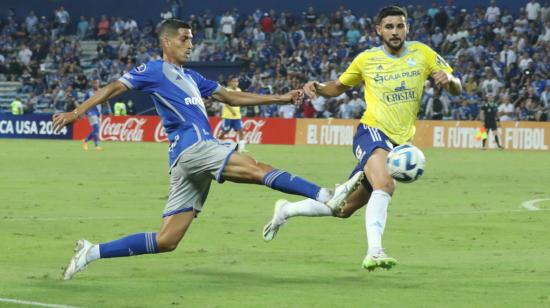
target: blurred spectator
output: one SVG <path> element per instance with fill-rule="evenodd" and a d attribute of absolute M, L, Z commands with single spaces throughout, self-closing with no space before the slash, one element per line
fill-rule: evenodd
<path fill-rule="evenodd" d="M 11 103 L 11 114 L 14 115 L 23 115 L 24 112 L 23 105 L 19 96 L 17 96 Z"/>
<path fill-rule="evenodd" d="M 511 102 L 511 100 L 510 96 L 504 96 L 501 101 L 501 103 L 498 107 L 497 111 L 500 122 L 513 121 L 514 119 L 515 112 L 514 111 L 514 106 Z"/>
<path fill-rule="evenodd" d="M 126 104 L 122 101 L 118 101 L 114 103 L 114 115 L 117 116 L 125 116 L 127 115 L 127 111 Z"/>
<path fill-rule="evenodd" d="M 101 40 L 106 41 L 109 39 L 110 23 L 106 16 L 107 15 L 102 15 L 100 20 L 97 25 L 97 35 L 96 33 L 97 38 Z"/>
<path fill-rule="evenodd" d="M 437 120 L 441 120 L 445 115 L 449 113 L 449 101 L 447 97 L 442 94 L 442 90 L 440 88 L 436 88 L 432 100 L 427 101 L 426 112 L 426 119 Z"/>
<path fill-rule="evenodd" d="M 485 18 L 490 24 L 494 24 L 500 17 L 501 12 L 498 6 L 496 6 L 496 0 L 492 0 L 490 1 L 491 5 L 486 9 Z"/>
<path fill-rule="evenodd" d="M 360 95 L 358 91 L 352 91 L 352 96 L 349 102 L 350 111 L 351 115 L 351 118 L 358 119 L 362 116 L 366 108 L 366 104 L 365 102 Z"/>
<path fill-rule="evenodd" d="M 225 35 L 227 36 L 231 36 L 234 32 L 236 22 L 230 11 L 226 11 L 223 16 L 220 20 L 220 32 Z"/>
<path fill-rule="evenodd" d="M 525 10 L 527 13 L 527 18 L 530 22 L 534 22 L 538 20 L 540 15 L 541 9 L 541 7 L 537 0 L 532 0 L 526 5 Z"/>
<path fill-rule="evenodd" d="M 80 39 L 85 39 L 87 35 L 86 35 L 88 30 L 89 24 L 85 17 L 81 15 L 78 23 L 77 26 L 77 38 Z"/>
<path fill-rule="evenodd" d="M 171 11 L 167 6 L 160 14 L 161 20 L 170 19 L 174 18 L 174 17 Z"/>
<path fill-rule="evenodd" d="M 494 75 L 494 74 L 490 68 L 486 67 L 485 70 L 486 79 L 481 83 L 481 89 L 484 96 L 491 96 L 496 97 L 504 85 L 499 81 L 498 81 Z"/>
<path fill-rule="evenodd" d="M 34 11 L 31 10 L 25 19 L 25 21 L 26 31 L 30 34 L 34 34 L 36 31 L 37 26 L 38 22 L 38 19 L 34 12 Z"/>
<path fill-rule="evenodd" d="M 55 17 L 58 24 L 59 33 L 60 35 L 64 35 L 70 20 L 70 14 L 65 10 L 63 6 L 60 6 L 58 10 L 56 10 Z"/>

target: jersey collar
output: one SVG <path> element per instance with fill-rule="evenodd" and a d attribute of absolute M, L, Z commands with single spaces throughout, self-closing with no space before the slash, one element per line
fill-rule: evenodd
<path fill-rule="evenodd" d="M 401 55 L 402 56 L 395 56 L 393 55 L 385 49 L 385 46 L 384 43 L 381 47 L 382 50 L 384 51 L 385 55 L 389 57 L 394 59 L 398 59 L 402 58 L 408 54 L 409 52 L 409 47 L 408 49 L 409 43 L 410 42 L 405 41 L 404 44 L 404 49 Z"/>

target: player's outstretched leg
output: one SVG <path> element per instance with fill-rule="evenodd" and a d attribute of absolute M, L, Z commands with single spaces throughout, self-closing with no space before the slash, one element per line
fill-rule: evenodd
<path fill-rule="evenodd" d="M 153 254 L 173 251 L 184 236 L 192 221 L 195 215 L 195 211 L 191 210 L 165 217 L 162 224 L 161 229 L 158 233 L 152 232 L 134 234 L 113 241 L 95 245 L 86 240 L 78 240 L 74 256 L 72 257 L 63 274 L 63 280 L 71 280 L 77 273 L 82 271 L 87 268 L 88 264 L 99 259 L 110 258 L 135 256 L 145 254 Z"/>
<path fill-rule="evenodd" d="M 340 207 L 345 203 L 345 199 L 349 196 L 358 185 L 363 176 L 360 175 L 356 176 L 337 188 L 336 193 L 321 187 L 301 177 L 289 173 L 283 170 L 276 169 L 266 164 L 259 162 L 247 155 L 239 153 L 234 153 L 228 160 L 226 165 L 223 169 L 222 175 L 222 179 L 240 183 L 262 184 L 271 188 L 277 190 L 290 194 L 300 195 L 326 204 L 332 204 L 334 208 Z"/>
<path fill-rule="evenodd" d="M 360 187 L 351 194 L 346 200 L 345 205 L 339 213 L 334 214 L 331 209 L 322 203 L 311 199 L 307 199 L 295 202 L 290 202 L 281 199 L 276 202 L 274 212 L 270 221 L 264 226 L 263 233 L 263 237 L 266 242 L 273 240 L 278 233 L 279 230 L 290 218 L 299 216 L 310 217 L 319 217 L 334 216 L 340 218 L 348 218 L 355 212 L 366 204 L 370 196 L 370 184 L 368 187 L 364 186 Z"/>

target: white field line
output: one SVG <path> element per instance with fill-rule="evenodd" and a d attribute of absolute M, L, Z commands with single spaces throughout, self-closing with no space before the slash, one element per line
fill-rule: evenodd
<path fill-rule="evenodd" d="M 543 201 L 547 201 L 550 200 L 550 198 L 542 198 L 544 199 L 539 199 L 529 200 L 522 203 L 522 207 L 530 211 L 539 211 L 543 209 L 541 209 L 534 204 L 536 204 Z"/>
<path fill-rule="evenodd" d="M 50 304 L 32 301 L 28 301 L 15 299 L 5 298 L 0 298 L 0 302 L 10 303 L 15 304 L 31 306 L 45 307 L 56 308 L 78 308 L 74 306 L 63 305 L 57 304 Z"/>

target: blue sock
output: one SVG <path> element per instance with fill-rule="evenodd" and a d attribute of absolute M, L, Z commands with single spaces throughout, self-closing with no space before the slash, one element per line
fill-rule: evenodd
<path fill-rule="evenodd" d="M 99 137 L 99 126 L 98 124 L 94 124 L 93 127 L 92 136 L 93 134 L 93 139 L 95 147 L 99 146 L 98 145 Z"/>
<path fill-rule="evenodd" d="M 321 188 L 317 185 L 306 180 L 300 177 L 292 175 L 285 171 L 274 169 L 265 175 L 262 181 L 263 184 L 273 189 L 281 191 L 290 194 L 300 195 L 308 198 L 316 200 L 319 192 Z"/>
<path fill-rule="evenodd" d="M 124 257 L 137 255 L 159 253 L 156 240 L 156 233 L 152 232 L 140 233 L 127 236 L 107 243 L 99 244 L 100 256 L 102 258 Z"/>
<path fill-rule="evenodd" d="M 85 143 L 86 142 L 90 141 L 93 137 L 94 136 L 94 132 L 93 131 L 91 132 L 90 133 L 85 139 Z"/>

